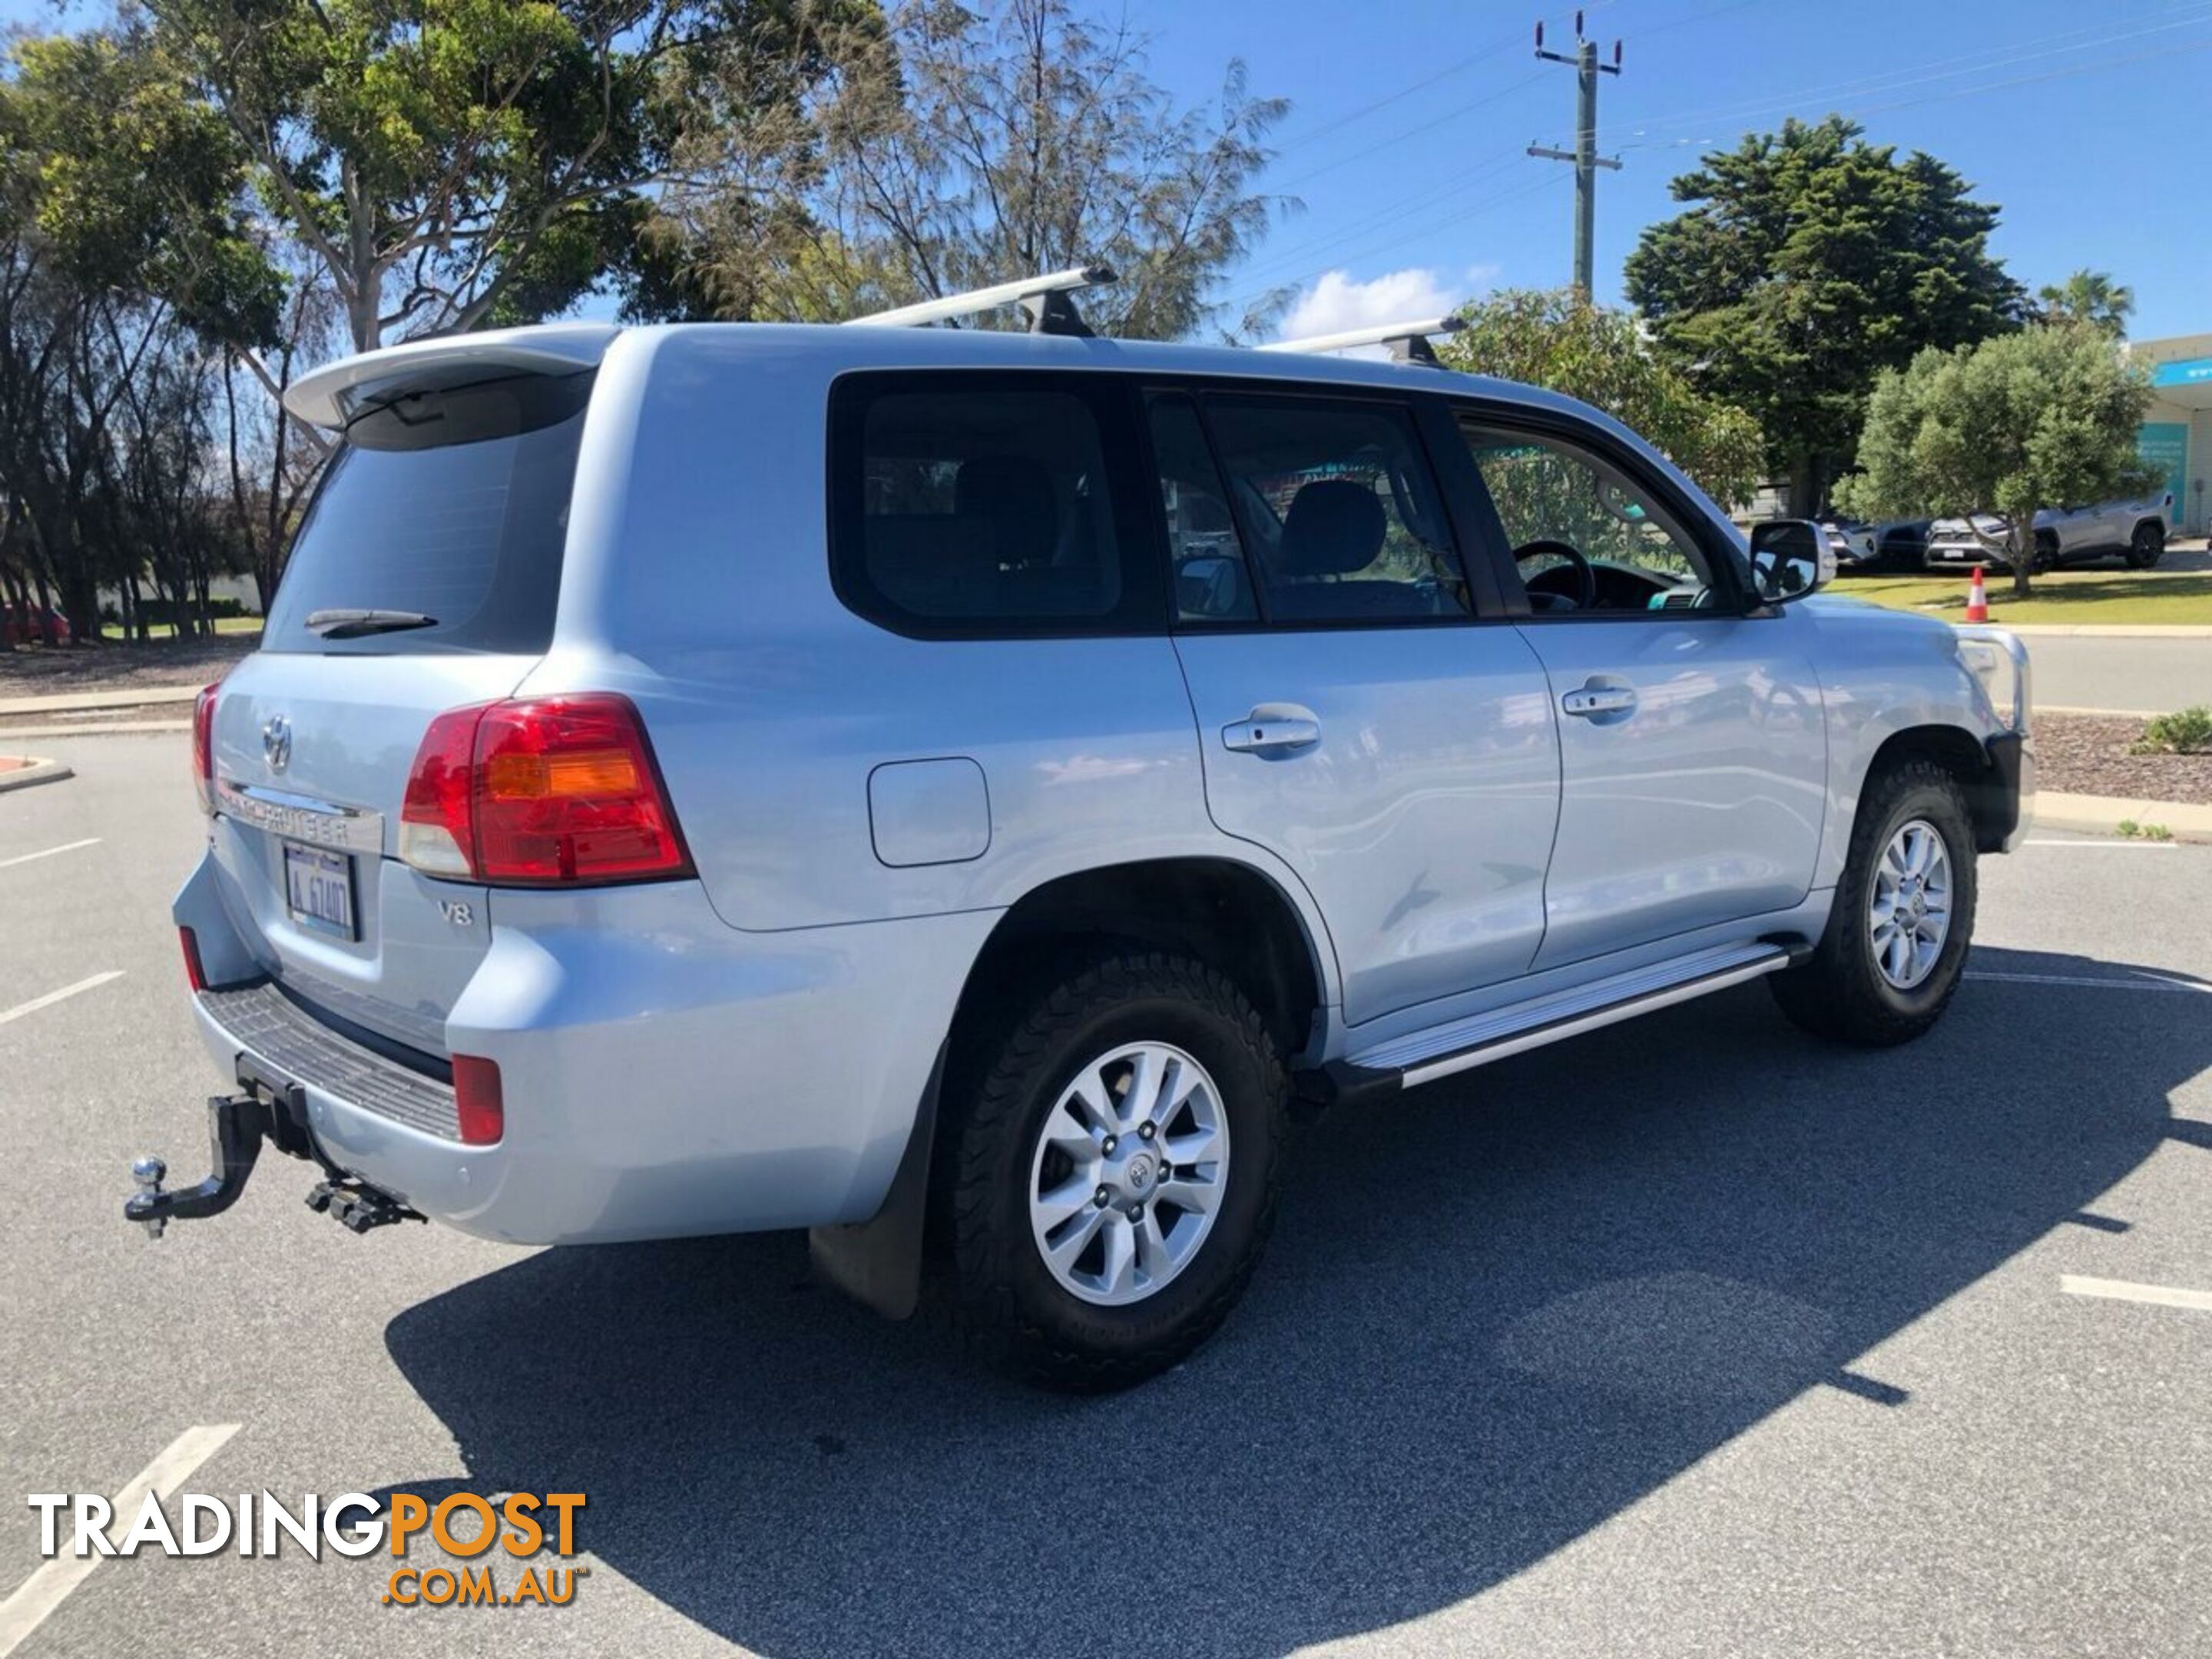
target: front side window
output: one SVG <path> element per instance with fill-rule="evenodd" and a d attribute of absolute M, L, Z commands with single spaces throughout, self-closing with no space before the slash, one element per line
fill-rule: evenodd
<path fill-rule="evenodd" d="M 912 631 L 997 634 L 1097 630 L 1122 619 L 1131 597 L 1117 538 L 1098 422 L 1090 403 L 1074 392 L 977 384 L 971 387 L 860 391 L 841 428 L 846 449 L 836 475 L 840 588 L 862 613 Z"/>
<path fill-rule="evenodd" d="M 1225 394 L 1206 399 L 1207 420 L 1267 621 L 1272 623 L 1437 621 L 1468 617 L 1473 610 L 1431 474 L 1409 410 L 1389 404 Z"/>
<path fill-rule="evenodd" d="M 1550 435 L 1468 424 L 1462 428 L 1534 611 L 1635 611 L 1711 607 L 1711 579 L 1705 553 L 1670 513 L 1620 470 L 1590 450 Z"/>

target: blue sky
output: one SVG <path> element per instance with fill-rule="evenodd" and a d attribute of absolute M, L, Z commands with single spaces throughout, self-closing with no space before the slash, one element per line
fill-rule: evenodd
<path fill-rule="evenodd" d="M 1600 145 L 1625 166 L 1600 176 L 1595 273 L 1601 299 L 1618 300 L 1621 267 L 1641 228 L 1674 211 L 1667 185 L 1710 143 L 1729 146 L 1747 131 L 1838 110 L 1861 118 L 1873 141 L 1925 149 L 1954 166 L 2003 216 L 1994 248 L 2031 289 L 2087 264 L 2135 289 L 2136 338 L 2212 330 L 2212 212 L 2205 201 L 2204 88 L 2212 82 L 2212 3 L 2148 0 L 1618 0 L 1585 8 L 1590 34 L 1625 42 L 1625 73 L 1600 85 Z M 1314 330 L 1399 315 L 1424 296 L 1455 301 L 1486 285 L 1560 285 L 1571 276 L 1572 167 L 1522 155 L 1529 141 L 1570 147 L 1574 120 L 1573 71 L 1533 58 L 1533 22 L 1547 15 L 1551 45 L 1571 35 L 1573 11 L 1486 0 L 1408 0 L 1354 9 L 1337 0 L 1128 0 L 1125 15 L 1152 37 L 1152 73 L 1186 100 L 1210 96 L 1229 58 L 1244 58 L 1254 90 L 1291 99 L 1269 184 L 1303 200 L 1230 287 L 1233 297 L 1288 280 L 1317 286 L 1298 321 Z"/>
<path fill-rule="evenodd" d="M 1641 228 L 1674 210 L 1667 186 L 1708 144 L 1731 145 L 1745 131 L 1838 110 L 1861 118 L 1874 141 L 1925 149 L 1955 166 L 2003 215 L 1995 249 L 2031 289 L 2085 264 L 2108 270 L 2136 292 L 2136 338 L 2212 330 L 2212 205 L 2206 203 L 2205 88 L 2212 83 L 2212 0 L 1612 0 L 1584 8 L 1593 36 L 1625 41 L 1626 73 L 1601 84 L 1600 144 L 1625 165 L 1600 177 L 1595 265 L 1601 299 L 1618 300 L 1620 268 Z M 1294 332 L 1390 319 L 1498 285 L 1557 286 L 1571 275 L 1571 167 L 1522 155 L 1528 142 L 1569 146 L 1574 121 L 1573 72 L 1533 58 L 1533 23 L 1544 15 L 1554 45 L 1571 38 L 1573 12 L 1542 0 L 1393 0 L 1358 7 L 1326 0 L 1081 0 L 1151 37 L 1150 72 L 1186 103 L 1213 97 L 1231 58 L 1247 62 L 1253 91 L 1292 100 L 1265 187 L 1301 200 L 1226 287 L 1231 300 L 1291 283 L 1304 292 Z M 52 26 L 45 0 L 0 0 L 0 20 Z"/>

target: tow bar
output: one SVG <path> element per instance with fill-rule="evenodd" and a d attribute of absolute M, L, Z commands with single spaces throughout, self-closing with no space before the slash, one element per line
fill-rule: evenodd
<path fill-rule="evenodd" d="M 308 1207 L 331 1215 L 357 1235 L 387 1224 L 427 1218 L 395 1197 L 348 1175 L 325 1158 L 308 1128 L 304 1090 L 289 1079 L 264 1073 L 250 1056 L 241 1056 L 238 1065 L 239 1094 L 209 1098 L 213 1170 L 207 1178 L 186 1189 L 163 1191 L 167 1166 L 160 1158 L 144 1154 L 132 1161 L 131 1173 L 137 1189 L 125 1203 L 125 1219 L 143 1225 L 150 1238 L 161 1238 L 170 1220 L 200 1219 L 221 1213 L 236 1202 L 252 1174 L 265 1139 L 286 1155 L 320 1164 L 325 1177 L 309 1192 Z"/>

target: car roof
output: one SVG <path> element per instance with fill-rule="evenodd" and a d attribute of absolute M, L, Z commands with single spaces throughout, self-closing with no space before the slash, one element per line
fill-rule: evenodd
<path fill-rule="evenodd" d="M 594 367 L 620 339 L 659 355 L 805 354 L 836 373 L 876 368 L 988 368 L 1136 373 L 1479 396 L 1614 423 L 1575 399 L 1522 383 L 1416 365 L 1327 355 L 967 328 L 744 323 L 691 323 L 629 326 L 569 322 L 416 340 L 340 360 L 301 377 L 284 393 L 285 408 L 313 425 L 340 427 L 382 387 L 452 386 L 492 373 L 564 373 Z"/>

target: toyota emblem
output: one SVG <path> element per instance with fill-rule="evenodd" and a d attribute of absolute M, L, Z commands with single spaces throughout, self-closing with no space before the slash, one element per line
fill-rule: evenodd
<path fill-rule="evenodd" d="M 292 732 L 289 719 L 282 714 L 276 714 L 264 724 L 261 733 L 264 755 L 270 770 L 282 774 L 288 767 L 292 748 Z"/>

